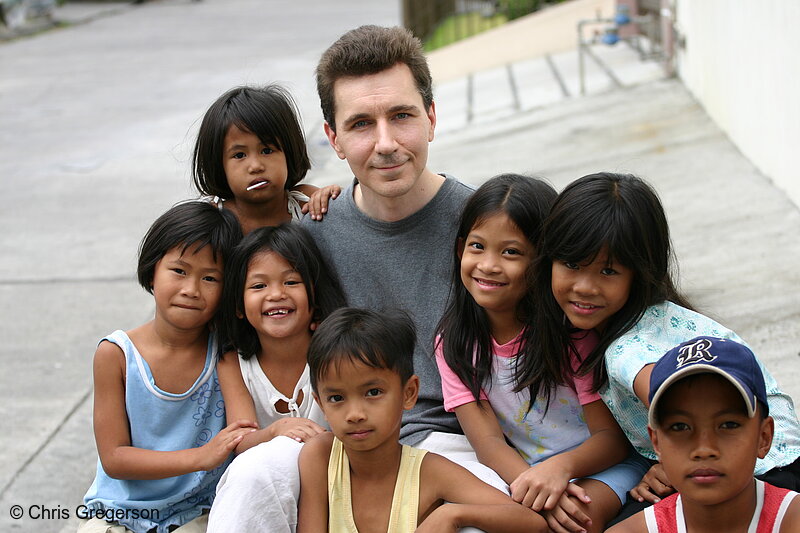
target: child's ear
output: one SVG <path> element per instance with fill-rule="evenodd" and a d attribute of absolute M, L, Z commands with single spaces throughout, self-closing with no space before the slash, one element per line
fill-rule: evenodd
<path fill-rule="evenodd" d="M 464 239 L 459 237 L 457 240 L 457 255 L 460 261 L 462 258 L 464 249 L 465 241 Z"/>
<path fill-rule="evenodd" d="M 660 453 L 658 439 L 658 433 L 648 425 L 647 429 L 650 438 L 653 445 L 653 449 L 660 460 Z"/>
<path fill-rule="evenodd" d="M 419 390 L 419 379 L 417 375 L 412 375 L 406 382 L 403 388 L 403 406 L 404 410 L 409 410 L 414 407 L 417 401 Z"/>
<path fill-rule="evenodd" d="M 770 449 L 774 433 L 774 421 L 771 416 L 767 416 L 761 423 L 759 435 L 758 452 L 758 456 L 761 460 L 766 456 Z"/>

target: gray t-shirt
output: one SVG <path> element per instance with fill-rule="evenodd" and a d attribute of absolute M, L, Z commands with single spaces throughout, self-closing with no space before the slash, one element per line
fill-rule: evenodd
<path fill-rule="evenodd" d="M 402 220 L 394 222 L 379 221 L 364 214 L 355 204 L 352 184 L 335 200 L 329 203 L 328 213 L 322 221 L 314 221 L 307 217 L 301 222 L 312 235 L 327 260 L 337 273 L 345 291 L 349 305 L 368 309 L 397 308 L 410 312 L 417 329 L 417 344 L 414 354 L 414 367 L 421 384 L 418 402 L 414 408 L 404 414 L 401 438 L 405 444 L 416 445 L 432 431 L 463 433 L 454 415 L 444 411 L 440 378 L 433 354 L 434 330 L 444 311 L 450 288 L 450 271 L 458 221 L 465 201 L 471 196 L 474 189 L 445 174 L 445 181 L 433 199 L 420 210 Z"/>

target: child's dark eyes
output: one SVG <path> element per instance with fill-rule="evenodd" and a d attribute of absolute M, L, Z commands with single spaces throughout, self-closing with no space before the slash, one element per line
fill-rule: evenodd
<path fill-rule="evenodd" d="M 580 266 L 576 263 L 567 261 L 563 261 L 565 262 L 562 262 L 563 266 L 571 270 L 578 270 Z"/>
<path fill-rule="evenodd" d="M 262 154 L 267 155 L 274 153 L 276 150 L 270 147 L 265 147 L 261 152 Z"/>
<path fill-rule="evenodd" d="M 233 154 L 232 153 L 232 158 L 235 159 L 241 159 L 245 157 L 245 156 L 244 152 L 237 152 Z"/>
<path fill-rule="evenodd" d="M 337 403 L 343 400 L 343 399 L 342 395 L 336 394 L 332 395 L 330 395 L 326 400 L 330 403 Z"/>
<path fill-rule="evenodd" d="M 507 255 L 521 255 L 521 251 L 520 251 L 516 249 L 510 248 L 503 251 L 503 253 Z"/>
<path fill-rule="evenodd" d="M 601 273 L 604 275 L 614 275 L 618 274 L 618 272 L 612 268 L 608 267 L 601 269 Z"/>
<path fill-rule="evenodd" d="M 298 280 L 288 280 L 283 283 L 288 286 L 293 286 L 297 285 L 302 284 L 302 281 Z"/>
<path fill-rule="evenodd" d="M 677 422 L 670 425 L 669 424 L 669 429 L 676 432 L 687 431 L 689 428 L 690 430 L 689 425 L 683 422 Z"/>
<path fill-rule="evenodd" d="M 213 282 L 217 282 L 218 280 L 216 277 L 212 276 L 205 276 L 202 278 L 204 281 Z"/>
<path fill-rule="evenodd" d="M 176 267 L 171 269 L 171 270 L 177 274 L 181 275 L 185 275 L 186 274 L 185 270 Z"/>
<path fill-rule="evenodd" d="M 266 287 L 266 284 L 261 282 L 260 282 L 252 284 L 249 288 L 252 289 L 256 289 L 254 290 L 262 289 Z"/>
<path fill-rule="evenodd" d="M 477 250 L 483 250 L 484 248 L 483 244 L 476 242 L 471 242 L 467 244 L 467 248 L 471 248 Z"/>
<path fill-rule="evenodd" d="M 723 423 L 719 426 L 723 429 L 735 429 L 740 427 L 739 423 L 735 421 L 727 421 Z"/>
<path fill-rule="evenodd" d="M 374 389 L 370 389 L 366 392 L 366 396 L 371 397 L 373 397 L 378 396 L 382 394 L 382 390 L 377 388 L 372 388 Z"/>

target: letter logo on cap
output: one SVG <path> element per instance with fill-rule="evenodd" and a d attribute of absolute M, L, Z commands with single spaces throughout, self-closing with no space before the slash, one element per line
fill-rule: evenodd
<path fill-rule="evenodd" d="M 699 339 L 697 342 L 683 346 L 679 350 L 677 358 L 678 364 L 676 368 L 680 368 L 686 365 L 701 362 L 710 362 L 716 359 L 718 356 L 712 355 L 708 350 L 712 347 L 712 342 L 707 339 Z"/>

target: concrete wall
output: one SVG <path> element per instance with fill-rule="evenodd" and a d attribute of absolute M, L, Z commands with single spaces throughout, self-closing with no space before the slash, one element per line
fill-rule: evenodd
<path fill-rule="evenodd" d="M 800 85 L 800 0 L 676 0 L 676 30 L 685 37 L 685 48 L 677 48 L 677 63 L 678 75 L 715 121 L 730 137 L 747 158 L 789 195 L 796 205 L 800 205 Z"/>
<path fill-rule="evenodd" d="M 575 0 L 553 6 L 434 51 L 428 55 L 429 63 L 435 82 L 440 83 L 472 72 L 476 72 L 522 60 L 575 49 L 577 45 L 576 25 L 579 20 L 595 18 L 598 12 L 607 17 L 613 15 L 615 8 L 615 0 Z"/>

